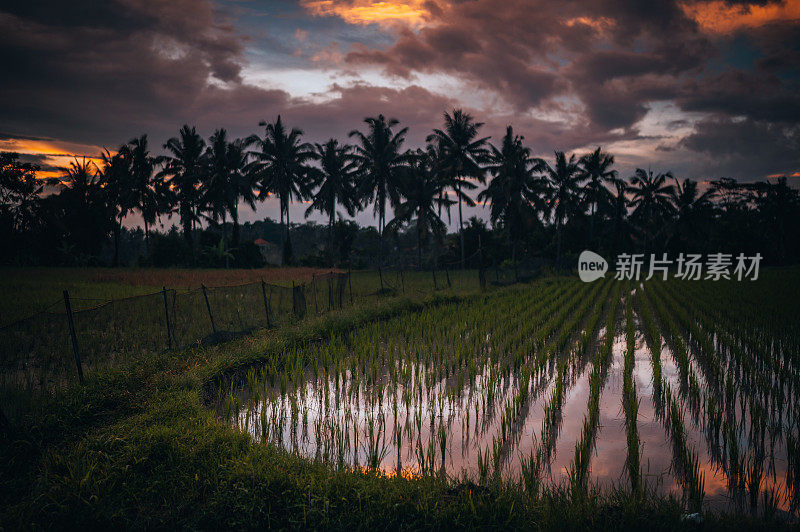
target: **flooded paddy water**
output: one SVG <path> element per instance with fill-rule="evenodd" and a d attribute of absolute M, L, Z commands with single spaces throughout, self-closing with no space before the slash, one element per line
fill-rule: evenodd
<path fill-rule="evenodd" d="M 765 342 L 748 348 L 749 329 L 727 325 L 725 307 L 709 300 L 697 307 L 708 313 L 691 324 L 679 309 L 681 295 L 665 283 L 640 285 L 608 281 L 588 285 L 568 279 L 499 291 L 465 303 L 444 305 L 362 328 L 321 342 L 293 347 L 277 359 L 221 386 L 216 398 L 217 413 L 258 440 L 337 467 L 378 471 L 387 475 L 444 475 L 456 481 L 488 482 L 496 478 L 520 483 L 532 491 L 565 484 L 584 489 L 621 489 L 671 495 L 684 502 L 688 510 L 705 509 L 797 513 L 800 449 L 798 442 L 796 368 Z M 768 380 L 753 377 L 757 363 Z M 785 338 L 782 345 L 793 345 L 794 338 Z"/>

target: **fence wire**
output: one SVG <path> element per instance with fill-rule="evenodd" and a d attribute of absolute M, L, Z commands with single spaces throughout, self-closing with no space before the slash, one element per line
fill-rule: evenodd
<path fill-rule="evenodd" d="M 64 299 L 57 301 L 35 314 L 0 328 L 0 400 L 8 404 L 10 398 L 48 392 L 78 380 L 76 346 L 83 374 L 90 374 L 100 369 L 133 361 L 145 354 L 226 340 L 265 327 L 281 327 L 309 316 L 316 316 L 383 295 L 425 293 L 443 289 L 472 290 L 485 287 L 487 281 L 500 283 L 500 270 L 484 269 L 480 254 L 468 258 L 463 268 L 460 262 L 445 264 L 427 271 L 390 268 L 359 272 L 354 275 L 333 271 L 314 275 L 309 282 L 284 286 L 261 281 L 235 286 L 203 287 L 187 291 L 166 289 L 150 294 L 111 301 L 71 298 L 72 330 Z M 512 278 L 503 271 L 503 283 Z"/>

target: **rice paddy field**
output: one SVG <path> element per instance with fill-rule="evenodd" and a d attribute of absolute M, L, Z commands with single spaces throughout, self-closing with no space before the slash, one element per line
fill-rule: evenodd
<path fill-rule="evenodd" d="M 800 293 L 795 275 L 775 274 L 754 288 L 735 283 L 671 282 L 632 283 L 609 280 L 589 285 L 572 279 L 544 281 L 478 298 L 467 304 L 451 303 L 289 349 L 278 358 L 219 388 L 213 404 L 219 415 L 258 441 L 341 468 L 375 470 L 385 474 L 411 477 L 433 475 L 481 485 L 496 481 L 517 483 L 533 496 L 561 487 L 575 493 L 615 489 L 676 498 L 689 513 L 709 511 L 796 516 L 800 502 L 800 453 L 798 429 L 800 369 L 797 301 L 791 295 Z"/>
<path fill-rule="evenodd" d="M 800 500 L 800 269 L 762 270 L 759 281 L 619 281 L 609 278 L 586 284 L 570 276 L 545 276 L 527 283 L 479 288 L 473 272 L 449 272 L 434 285 L 427 275 L 363 272 L 352 305 L 263 329 L 224 343 L 142 353 L 90 373 L 84 385 L 72 383 L 40 398 L 26 413 L 0 426 L 0 529 L 90 526 L 138 528 L 532 528 L 769 529 L 797 527 Z M 70 272 L 51 283 L 92 275 L 86 286 L 115 286 L 109 290 L 148 290 L 154 286 L 106 277 L 103 273 Z M 151 273 L 137 272 L 138 279 L 154 279 Z M 290 285 L 299 272 L 285 273 Z"/>

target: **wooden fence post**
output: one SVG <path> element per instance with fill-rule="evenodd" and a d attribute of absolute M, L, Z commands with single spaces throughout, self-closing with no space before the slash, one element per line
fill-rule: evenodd
<path fill-rule="evenodd" d="M 166 327 L 168 339 L 168 349 L 172 349 L 172 339 L 171 326 L 169 316 L 168 304 L 167 297 L 167 292 L 166 288 L 162 285 L 162 293 L 164 306 Z"/>
<path fill-rule="evenodd" d="M 401 267 L 400 271 L 401 287 L 403 293 L 405 293 L 404 280 L 404 271 Z"/>
<path fill-rule="evenodd" d="M 64 290 L 63 294 L 70 333 L 72 342 L 74 357 L 78 373 L 79 381 L 82 385 L 84 383 L 84 379 L 81 361 L 79 351 L 77 337 L 75 329 L 71 305 L 68 290 Z"/>
<path fill-rule="evenodd" d="M 205 301 L 207 309 L 211 323 L 213 332 L 216 335 L 217 331 L 212 312 L 210 306 L 205 285 L 201 283 L 201 287 Z"/>

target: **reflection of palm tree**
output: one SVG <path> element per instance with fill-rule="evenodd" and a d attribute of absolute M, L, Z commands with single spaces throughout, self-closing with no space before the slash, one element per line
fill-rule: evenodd
<path fill-rule="evenodd" d="M 226 218 L 229 213 L 233 224 L 232 235 L 233 246 L 237 247 L 239 243 L 239 222 L 238 205 L 241 200 L 255 211 L 255 203 L 254 182 L 251 174 L 246 171 L 246 154 L 241 140 L 235 140 L 229 143 L 225 129 L 219 129 L 211 136 L 207 155 L 209 167 L 208 184 L 204 195 L 209 207 L 213 219 L 222 218 L 223 238 L 226 238 L 225 231 Z"/>
<path fill-rule="evenodd" d="M 534 175 L 534 169 L 538 161 L 531 157 L 530 149 L 522 145 L 523 136 L 514 135 L 512 127 L 508 125 L 500 150 L 492 145 L 490 158 L 491 162 L 487 169 L 493 176 L 488 185 L 478 196 L 478 201 L 490 202 L 490 219 L 494 225 L 501 219 L 512 247 L 512 260 L 516 261 L 516 252 L 518 240 L 522 236 L 525 220 L 536 216 L 536 209 L 541 208 L 541 180 Z"/>
<path fill-rule="evenodd" d="M 632 194 L 630 205 L 633 209 L 631 217 L 640 227 L 644 233 L 645 252 L 648 252 L 648 245 L 654 233 L 655 228 L 660 224 L 664 223 L 674 210 L 672 199 L 674 194 L 672 186 L 667 184 L 667 178 L 674 178 L 670 172 L 654 175 L 652 171 L 646 171 L 638 167 L 631 179 L 629 190 Z"/>
<path fill-rule="evenodd" d="M 439 206 L 449 206 L 454 201 L 441 197 L 441 193 L 446 184 L 436 170 L 435 150 L 430 146 L 428 151 L 418 150 L 409 157 L 409 166 L 403 174 L 400 184 L 403 199 L 397 204 L 395 211 L 395 218 L 387 224 L 386 229 L 395 234 L 404 223 L 410 222 L 412 218 L 416 219 L 418 262 L 418 268 L 422 265 L 422 248 L 427 242 L 431 234 L 439 244 L 446 233 L 446 226 L 438 214 Z"/>
<path fill-rule="evenodd" d="M 360 194 L 366 200 L 375 200 L 374 210 L 378 217 L 378 226 L 380 238 L 379 255 L 382 251 L 384 230 L 386 222 L 386 203 L 388 199 L 394 207 L 399 201 L 400 197 L 399 185 L 401 173 L 408 160 L 408 155 L 400 151 L 408 128 L 402 128 L 396 133 L 391 129 L 400 123 L 394 118 L 387 120 L 382 114 L 375 118 L 371 117 L 364 119 L 369 128 L 366 134 L 356 130 L 350 132 L 350 136 L 358 138 L 360 146 L 356 146 L 353 156 L 359 168 Z"/>
<path fill-rule="evenodd" d="M 555 151 L 555 165 L 551 166 L 543 160 L 538 161 L 538 169 L 544 173 L 547 181 L 546 195 L 547 199 L 547 214 L 552 215 L 556 225 L 557 241 L 556 267 L 560 267 L 562 233 L 564 223 L 580 211 L 579 198 L 580 198 L 579 185 L 581 178 L 578 165 L 573 154 L 567 160 L 565 152 Z"/>
<path fill-rule="evenodd" d="M 429 142 L 433 141 L 437 142 L 441 168 L 448 180 L 448 187 L 454 191 L 457 197 L 458 205 L 462 269 L 465 265 L 465 249 L 462 210 L 462 202 L 470 206 L 475 206 L 474 200 L 463 190 L 471 190 L 477 187 L 469 178 L 478 179 L 481 183 L 485 182 L 484 172 L 480 164 L 486 159 L 487 151 L 485 147 L 488 137 L 482 138 L 477 138 L 478 130 L 483 124 L 474 121 L 472 116 L 460 109 L 455 109 L 452 114 L 444 113 L 445 126 L 444 130 L 434 129 L 434 133 L 427 138 Z"/>
<path fill-rule="evenodd" d="M 579 162 L 581 169 L 581 178 L 589 181 L 584 186 L 584 195 L 589 200 L 590 206 L 589 245 L 593 245 L 594 219 L 598 204 L 601 200 L 610 200 L 610 193 L 604 184 L 613 181 L 617 174 L 616 170 L 612 170 L 611 167 L 614 163 L 614 159 L 613 155 L 601 152 L 601 148 L 599 147 L 594 151 L 582 157 Z"/>
<path fill-rule="evenodd" d="M 312 173 L 312 188 L 318 188 L 311 204 L 306 211 L 307 217 L 314 209 L 328 215 L 329 248 L 328 252 L 333 259 L 333 227 L 335 220 L 337 203 L 341 205 L 350 216 L 354 215 L 359 206 L 356 183 L 357 168 L 356 163 L 352 156 L 352 147 L 348 145 L 340 146 L 337 140 L 332 138 L 322 145 L 315 144 L 315 158 L 319 160 L 321 168 Z"/>
<path fill-rule="evenodd" d="M 197 210 L 199 207 L 200 193 L 199 189 L 206 169 L 204 155 L 205 142 L 197 132 L 195 128 L 184 125 L 181 129 L 178 136 L 169 139 L 164 146 L 168 154 L 159 158 L 159 162 L 164 162 L 164 167 L 158 175 L 167 177 L 167 182 L 176 195 L 179 214 L 185 240 L 194 254 L 194 247 L 192 233 L 193 227 L 198 218 Z"/>
<path fill-rule="evenodd" d="M 275 123 L 269 124 L 263 122 L 259 125 L 266 125 L 265 136 L 261 138 L 255 135 L 248 138 L 246 142 L 248 146 L 255 145 L 257 149 L 249 153 L 256 160 L 248 167 L 258 181 L 259 199 L 265 199 L 270 194 L 275 194 L 279 200 L 281 224 L 285 224 L 283 247 L 284 262 L 290 262 L 292 258 L 291 244 L 289 231 L 290 223 L 289 206 L 294 199 L 301 200 L 311 195 L 308 189 L 309 170 L 307 163 L 314 158 L 312 145 L 301 141 L 303 130 L 296 128 L 287 130 L 279 115 Z"/>

